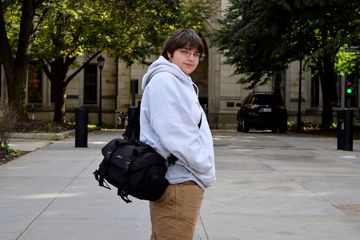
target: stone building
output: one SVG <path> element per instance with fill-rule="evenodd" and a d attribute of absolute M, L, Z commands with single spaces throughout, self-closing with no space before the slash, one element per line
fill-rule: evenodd
<path fill-rule="evenodd" d="M 236 113 L 239 108 L 235 105 L 241 102 L 250 91 L 269 91 L 281 93 L 289 113 L 289 120 L 295 120 L 298 109 L 299 83 L 299 62 L 294 62 L 284 71 L 274 75 L 272 80 L 266 86 L 259 86 L 252 90 L 246 89 L 244 85 L 238 83 L 240 76 L 233 76 L 234 67 L 223 63 L 224 59 L 210 43 L 205 33 L 201 33 L 206 47 L 206 56 L 200 63 L 198 68 L 192 75 L 193 81 L 198 85 L 200 92 L 200 102 L 208 113 L 208 118 L 212 128 L 231 129 L 236 129 Z M 98 67 L 96 59 L 91 63 L 71 81 L 67 88 L 66 95 L 66 120 L 74 120 L 74 113 L 76 108 L 83 106 L 89 108 L 89 122 L 97 124 L 99 117 L 99 100 L 101 96 L 101 117 L 103 126 L 118 127 L 119 123 L 124 124 L 122 116 L 127 113 L 129 107 L 140 100 L 142 95 L 141 84 L 142 76 L 148 67 L 137 64 L 128 67 L 119 59 L 104 55 L 105 63 L 101 72 Z M 27 97 L 30 118 L 52 120 L 54 105 L 51 98 L 51 86 L 45 74 L 29 66 Z M 308 122 L 321 122 L 321 111 L 322 107 L 321 88 L 319 78 L 310 72 L 303 72 L 301 80 L 301 104 L 302 120 Z M 209 33 L 218 27 L 216 20 L 220 15 L 215 15 L 203 24 Z M 0 67 L 0 74 L 1 80 L 0 91 L 1 97 L 6 97 L 6 87 L 4 73 Z M 358 94 L 360 84 L 356 84 L 354 106 L 357 111 L 360 101 Z M 338 93 L 340 97 L 343 88 L 344 78 L 338 77 Z M 334 106 L 335 113 L 338 108 L 344 107 L 344 100 L 341 96 Z M 217 14 L 226 8 L 227 1 L 216 1 L 220 10 Z M 130 91 L 132 83 L 137 93 L 133 98 Z M 101 75 L 101 86 L 102 91 L 100 93 L 100 73 Z M 149 62 L 157 58 L 153 57 Z"/>

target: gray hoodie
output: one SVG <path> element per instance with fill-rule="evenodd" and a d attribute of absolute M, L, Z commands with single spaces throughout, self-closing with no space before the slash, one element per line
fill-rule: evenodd
<path fill-rule="evenodd" d="M 179 67 L 160 56 L 156 61 L 152 63 L 142 80 L 142 85 L 143 93 L 140 114 L 140 140 L 150 145 L 160 154 L 166 158 L 172 154 L 178 158 L 174 165 L 170 165 L 165 177 L 169 180 L 170 184 L 176 184 L 191 180 L 195 182 L 204 189 L 212 185 L 215 180 L 215 169 L 214 152 L 211 132 L 204 112 L 199 103 L 197 94 L 194 90 L 194 85 L 190 77 L 182 71 Z M 198 125 L 201 119 L 201 125 L 199 129 Z"/>

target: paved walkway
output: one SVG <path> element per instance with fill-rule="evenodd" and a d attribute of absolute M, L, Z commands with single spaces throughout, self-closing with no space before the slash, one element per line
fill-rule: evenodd
<path fill-rule="evenodd" d="M 233 240 L 237 239 L 252 240 L 286 240 L 291 239 L 300 240 L 345 240 L 360 239 L 360 141 L 354 141 L 354 152 L 336 150 L 336 139 L 290 135 L 279 135 L 268 133 L 239 133 L 232 131 L 214 131 L 214 139 L 217 167 L 217 183 L 207 191 L 198 224 L 195 240 Z M 11 147 L 33 151 L 0 167 L 0 240 L 7 240 L 107 240 L 118 239 L 141 240 L 148 239 L 150 228 L 147 202 L 135 200 L 130 204 L 126 204 L 117 196 L 115 190 L 109 191 L 98 186 L 92 175 L 101 160 L 100 149 L 107 142 L 121 134 L 116 131 L 89 133 L 89 148 L 74 148 L 74 137 L 58 141 L 44 141 L 12 139 Z"/>

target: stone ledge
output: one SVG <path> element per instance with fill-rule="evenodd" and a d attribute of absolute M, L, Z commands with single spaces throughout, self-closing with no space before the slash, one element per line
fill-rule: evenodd
<path fill-rule="evenodd" d="M 69 131 L 58 133 L 40 133 L 42 132 L 36 133 L 12 133 L 10 134 L 10 138 L 32 139 L 51 140 L 62 140 L 70 136 L 72 136 L 75 134 L 75 130 L 71 130 Z"/>

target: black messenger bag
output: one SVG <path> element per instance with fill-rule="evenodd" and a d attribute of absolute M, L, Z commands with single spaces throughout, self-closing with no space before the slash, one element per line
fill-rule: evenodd
<path fill-rule="evenodd" d="M 118 189 L 118 195 L 127 203 L 131 202 L 127 196 L 130 195 L 139 199 L 154 201 L 160 198 L 165 191 L 169 183 L 165 176 L 167 169 L 167 160 L 160 155 L 150 146 L 136 139 L 130 140 L 116 138 L 111 141 L 102 148 L 102 153 L 104 157 L 103 161 L 99 164 L 99 169 L 93 173 L 100 186 L 110 189 L 109 185 L 105 182 L 109 183 Z"/>

